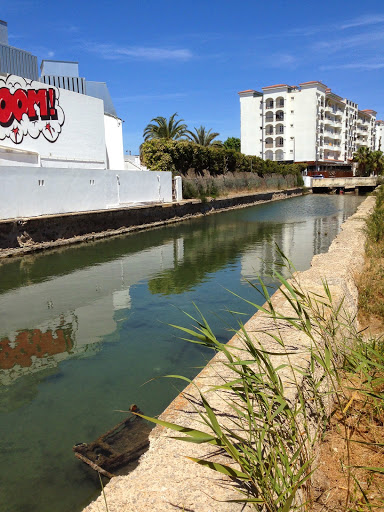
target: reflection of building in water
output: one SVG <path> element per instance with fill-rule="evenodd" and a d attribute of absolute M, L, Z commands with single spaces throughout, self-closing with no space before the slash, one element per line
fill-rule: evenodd
<path fill-rule="evenodd" d="M 347 216 L 346 212 L 342 208 L 331 217 L 309 217 L 299 223 L 286 223 L 281 225 L 281 231 L 275 232 L 270 235 L 270 243 L 257 245 L 242 255 L 242 275 L 244 279 L 251 280 L 264 275 L 270 274 L 276 263 L 281 263 L 281 259 L 276 252 L 276 244 L 293 263 L 296 270 L 303 270 L 308 268 L 312 254 L 318 254 L 327 251 L 330 244 L 340 230 L 340 226 L 345 220 Z"/>
<path fill-rule="evenodd" d="M 88 347 L 93 344 L 98 351 L 97 343 L 117 329 L 114 314 L 116 310 L 131 308 L 130 287 L 156 273 L 174 267 L 175 261 L 183 257 L 183 240 L 181 239 L 106 263 L 88 268 L 19 289 L 9 291 L 0 296 L 0 315 L 3 320 L 0 326 L 0 383 L 8 384 L 24 374 L 36 372 L 48 367 L 56 367 L 60 361 L 69 357 L 83 355 L 87 357 L 95 352 Z"/>
<path fill-rule="evenodd" d="M 63 327 L 54 331 L 50 330 L 43 332 L 40 329 L 26 330 L 18 332 L 14 340 L 10 341 L 7 337 L 0 340 L 0 368 L 5 369 L 9 369 L 17 365 L 24 367 L 31 367 L 33 358 L 41 358 L 65 352 L 70 352 L 73 346 L 71 338 L 71 327 L 67 328 Z"/>
<path fill-rule="evenodd" d="M 247 280 L 253 280 L 259 276 L 265 276 L 270 275 L 276 264 L 282 262 L 276 250 L 276 245 L 280 248 L 284 254 L 288 255 L 292 252 L 294 234 L 297 237 L 297 224 L 292 223 L 281 225 L 279 230 L 270 233 L 268 242 L 263 239 L 242 255 L 241 262 L 241 273 L 243 278 Z"/>

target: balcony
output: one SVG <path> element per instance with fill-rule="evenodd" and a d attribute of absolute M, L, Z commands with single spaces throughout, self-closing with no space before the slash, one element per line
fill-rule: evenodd
<path fill-rule="evenodd" d="M 329 151 L 336 152 L 340 152 L 340 148 L 341 148 L 340 144 L 336 144 L 324 143 L 324 147 Z"/>
<path fill-rule="evenodd" d="M 324 125 L 328 125 L 333 126 L 336 124 L 334 119 L 332 119 L 326 116 L 324 119 Z"/>

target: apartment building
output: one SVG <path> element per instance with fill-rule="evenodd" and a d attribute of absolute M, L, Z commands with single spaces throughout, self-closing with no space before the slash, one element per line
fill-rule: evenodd
<path fill-rule="evenodd" d="M 333 93 L 329 87 L 318 81 L 310 81 L 294 86 L 280 84 L 264 87 L 261 92 L 250 90 L 240 91 L 241 125 L 241 149 L 243 153 L 271 160 L 291 162 L 309 162 L 308 170 L 315 172 L 343 170 L 350 170 L 353 154 L 361 145 L 375 150 L 375 120 L 376 112 L 372 110 L 359 110 L 357 103 Z"/>
<path fill-rule="evenodd" d="M 382 120 L 377 120 L 376 123 L 376 130 L 375 145 L 375 149 L 384 152 L 384 121 Z"/>

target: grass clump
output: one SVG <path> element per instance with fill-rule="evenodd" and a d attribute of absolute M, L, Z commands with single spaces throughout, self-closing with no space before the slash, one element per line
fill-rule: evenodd
<path fill-rule="evenodd" d="M 380 186 L 376 193 L 376 203 L 374 211 L 368 220 L 366 229 L 367 235 L 365 268 L 358 283 L 359 291 L 359 305 L 362 315 L 368 316 L 371 315 L 384 318 L 384 186 Z"/>
<path fill-rule="evenodd" d="M 316 294 L 303 290 L 294 276 L 287 281 L 281 273 L 275 272 L 273 277 L 281 283 L 280 293 L 286 301 L 283 312 L 275 308 L 275 301 L 269 294 L 267 286 L 261 281 L 252 285 L 265 299 L 264 306 L 253 304 L 269 322 L 268 330 L 249 333 L 241 323 L 238 335 L 241 341 L 233 346 L 219 342 L 201 312 L 193 321 L 193 328 L 177 327 L 185 335 L 183 339 L 210 348 L 221 355 L 222 367 L 216 370 L 222 382 L 204 393 L 193 384 L 188 389 L 188 396 L 194 388 L 194 397 L 189 400 L 195 410 L 196 424 L 185 426 L 152 418 L 147 419 L 184 435 L 174 438 L 192 443 L 212 445 L 212 450 L 220 452 L 221 458 L 218 462 L 210 456 L 190 458 L 195 462 L 229 477 L 241 494 L 235 501 L 269 512 L 287 512 L 291 510 L 314 510 L 319 501 L 311 482 L 319 462 L 315 456 L 315 449 L 324 435 L 331 415 L 339 418 L 338 428 L 346 445 L 343 467 L 346 477 L 342 511 L 372 510 L 376 502 L 372 504 L 365 484 L 359 481 L 359 471 L 363 470 L 372 475 L 384 474 L 383 463 L 356 468 L 352 458 L 353 426 L 351 420 L 352 402 L 359 403 L 360 413 L 377 411 L 376 418 L 382 422 L 384 406 L 384 352 L 382 344 L 365 343 L 354 322 L 345 310 L 343 300 L 335 302 L 326 281 L 321 292 Z M 383 444 L 377 440 L 370 441 L 370 449 L 378 452 L 383 451 Z M 358 380 L 348 381 L 348 375 L 358 375 Z M 280 253 L 287 266 L 291 267 L 290 262 Z"/>

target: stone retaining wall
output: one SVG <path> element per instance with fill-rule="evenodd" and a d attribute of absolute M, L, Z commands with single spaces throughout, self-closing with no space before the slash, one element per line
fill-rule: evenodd
<path fill-rule="evenodd" d="M 218 462 L 222 461 L 218 454 L 213 455 L 214 448 L 208 445 L 196 445 L 170 439 L 172 433 L 162 427 L 156 427 L 151 434 L 149 449 L 140 460 L 138 467 L 128 475 L 113 478 L 105 489 L 109 512 L 187 511 L 194 512 L 235 512 L 248 509 L 241 505 L 226 502 L 239 496 L 224 477 L 189 460 L 185 457 L 213 457 Z M 333 297 L 338 300 L 344 297 L 346 313 L 352 317 L 356 317 L 358 295 L 354 277 L 363 269 L 365 236 L 364 232 L 365 220 L 373 209 L 375 198 L 369 197 L 360 206 L 357 212 L 343 224 L 341 232 L 332 243 L 328 252 L 314 257 L 310 269 L 296 275 L 303 288 L 308 291 L 323 293 L 323 279 L 327 280 Z M 195 385 L 206 392 L 214 385 L 221 384 L 228 374 L 228 370 L 223 364 L 223 354 L 217 354 L 194 380 L 194 384 L 187 387 L 170 405 L 161 416 L 162 420 L 179 423 L 187 427 L 202 429 L 195 409 L 187 398 L 197 398 Z M 246 323 L 245 328 L 251 337 L 257 332 L 257 338 L 262 341 L 266 348 L 276 349 L 269 336 L 265 332 L 273 332 L 277 325 L 259 311 Z M 297 349 L 308 347 L 309 340 L 303 335 L 291 329 L 286 329 L 285 336 L 286 343 Z M 224 420 L 229 409 L 220 392 L 208 393 L 211 406 L 220 412 Z M 274 308 L 283 313 L 289 313 L 290 305 L 279 290 L 273 296 Z M 98 512 L 105 511 L 104 497 L 100 497 L 90 505 L 83 512 Z M 290 384 L 292 376 L 288 373 L 282 377 L 286 384 L 287 398 L 295 399 L 295 389 Z M 310 363 L 299 349 L 298 354 L 293 357 L 292 364 L 304 367 Z M 236 334 L 228 344 L 239 348 L 242 344 L 241 335 Z M 274 363 L 279 364 L 284 362 L 286 356 L 275 356 Z"/>
<path fill-rule="evenodd" d="M 178 222 L 194 216 L 204 215 L 222 211 L 228 209 L 248 206 L 262 202 L 285 198 L 303 193 L 301 188 L 296 188 L 283 191 L 270 191 L 212 200 L 205 202 L 198 200 L 191 200 L 178 203 L 155 204 L 141 206 L 56 215 L 6 220 L 0 221 L 0 258 L 25 254 L 29 252 L 55 247 L 84 242 L 139 230 L 157 227 L 170 223 Z"/>

